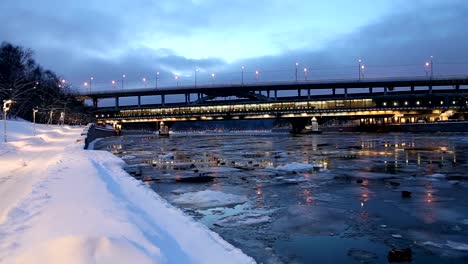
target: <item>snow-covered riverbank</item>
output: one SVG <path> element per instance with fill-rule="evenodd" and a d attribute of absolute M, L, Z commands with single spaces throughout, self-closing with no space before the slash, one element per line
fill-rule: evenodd
<path fill-rule="evenodd" d="M 37 125 L 37 136 L 32 137 L 32 123 L 11 121 L 8 125 L 8 135 L 9 143 L 0 143 L 0 250 L 0 263 L 254 263 L 253 259 L 247 256 L 201 224 L 195 222 L 140 182 L 127 175 L 122 169 L 124 162 L 106 151 L 91 151 L 83 150 L 82 128 L 61 127 Z"/>

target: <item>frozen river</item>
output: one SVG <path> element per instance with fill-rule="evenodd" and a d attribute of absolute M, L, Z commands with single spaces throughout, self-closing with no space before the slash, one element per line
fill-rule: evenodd
<path fill-rule="evenodd" d="M 167 139 L 156 136 L 131 136 L 105 139 L 97 143 L 95 148 L 108 150 L 121 157 L 130 165 L 128 171 L 148 184 L 161 196 L 222 236 L 225 240 L 238 247 L 261 263 L 386 263 L 389 252 L 395 249 L 397 254 L 411 249 L 413 263 L 468 263 L 468 138 L 463 134 L 335 134 L 292 136 L 288 134 L 266 133 L 243 133 L 239 134 L 176 134 Z"/>

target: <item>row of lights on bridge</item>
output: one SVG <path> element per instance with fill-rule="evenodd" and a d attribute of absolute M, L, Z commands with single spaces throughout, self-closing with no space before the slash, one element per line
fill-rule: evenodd
<path fill-rule="evenodd" d="M 398 106 L 398 102 L 393 102 L 393 106 Z M 410 105 L 409 104 L 408 101 L 405 101 L 404 104 L 406 106 Z M 420 106 L 419 105 L 421 104 L 420 101 L 416 101 L 416 105 Z M 387 102 L 382 102 L 384 103 L 381 105 L 386 106 L 388 105 Z M 440 104 L 443 105 L 444 103 L 444 101 L 440 101 Z M 452 104 L 455 105 L 456 103 L 456 101 L 452 101 Z M 432 101 L 427 102 L 430 104 L 432 104 Z"/>
<path fill-rule="evenodd" d="M 426 76 L 433 76 L 433 56 L 431 56 L 429 61 L 424 64 Z M 364 64 L 362 59 L 358 59 L 358 79 L 360 80 L 364 78 L 364 72 L 366 68 Z M 91 77 L 88 81 L 83 82 L 83 87 L 91 89 L 92 84 L 94 80 L 94 77 Z M 297 61 L 295 64 L 295 81 L 299 81 L 299 65 L 300 65 Z M 303 73 L 303 77 L 306 82 L 308 77 L 309 70 L 306 66 L 302 69 Z M 244 84 L 244 79 L 245 67 L 241 65 L 241 83 Z M 181 79 L 181 75 L 174 75 L 174 79 L 177 85 L 178 86 Z M 127 75 L 123 74 L 120 81 L 122 90 L 124 87 L 124 81 Z M 259 81 L 260 74 L 260 70 L 256 69 L 255 72 L 255 80 Z M 198 73 L 201 70 L 197 68 L 195 70 L 195 86 L 197 85 L 197 81 Z M 158 83 L 160 75 L 159 70 L 156 74 L 156 88 L 158 87 Z M 141 79 L 147 89 L 148 80 L 145 76 Z M 111 83 L 113 88 L 116 88 L 118 81 L 112 79 Z M 215 81 L 216 73 L 211 73 L 210 75 L 213 82 Z M 62 82 L 66 82 L 63 79 Z"/>

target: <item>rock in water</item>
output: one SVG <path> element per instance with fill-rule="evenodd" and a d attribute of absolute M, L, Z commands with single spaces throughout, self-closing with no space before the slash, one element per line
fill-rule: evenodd
<path fill-rule="evenodd" d="M 401 194 L 402 197 L 405 198 L 411 198 L 411 194 L 413 194 L 409 191 L 402 191 Z"/>
<path fill-rule="evenodd" d="M 411 248 L 408 248 L 404 249 L 394 249 L 389 252 L 387 258 L 390 263 L 395 262 L 399 263 L 404 262 L 411 262 L 412 260 L 412 252 Z"/>

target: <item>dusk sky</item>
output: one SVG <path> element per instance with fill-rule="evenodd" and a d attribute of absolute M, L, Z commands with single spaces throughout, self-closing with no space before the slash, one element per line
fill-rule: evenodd
<path fill-rule="evenodd" d="M 468 0 L 364 0 L 357 1 L 341 0 L 324 1 L 246 0 L 229 1 L 211 0 L 148 0 L 132 1 L 110 0 L 91 1 L 21 0 L 2 0 L 0 12 L 0 40 L 33 49 L 38 62 L 78 86 L 93 76 L 97 82 L 109 84 L 112 79 L 120 80 L 125 73 L 129 82 L 135 82 L 144 78 L 155 79 L 156 71 L 160 72 L 161 83 L 172 83 L 176 74 L 181 75 L 181 83 L 193 82 L 194 69 L 199 68 L 199 82 L 210 82 L 211 73 L 216 73 L 217 81 L 238 82 L 241 66 L 245 66 L 245 79 L 253 82 L 255 69 L 260 69 L 262 80 L 282 79 L 287 80 L 293 78 L 295 63 L 299 61 L 301 70 L 306 66 L 309 70 L 309 78 L 351 78 L 356 76 L 358 58 L 362 58 L 366 66 L 366 76 L 424 75 L 424 63 L 434 56 L 434 74 L 468 74 Z M 399 68 L 393 65 L 406 65 Z"/>

